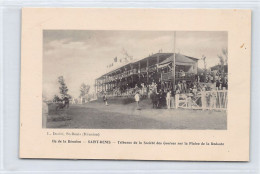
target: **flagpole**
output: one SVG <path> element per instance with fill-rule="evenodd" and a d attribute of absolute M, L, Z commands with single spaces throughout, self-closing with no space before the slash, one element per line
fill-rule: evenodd
<path fill-rule="evenodd" d="M 175 80 L 176 76 L 175 78 L 176 73 L 175 75 L 176 67 L 176 52 L 175 54 L 176 50 L 175 52 L 176 46 L 176 31 L 174 31 L 174 38 L 173 53 L 173 89 L 175 92 Z"/>

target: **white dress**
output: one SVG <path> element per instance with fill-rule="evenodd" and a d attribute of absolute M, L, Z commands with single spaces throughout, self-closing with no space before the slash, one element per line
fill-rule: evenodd
<path fill-rule="evenodd" d="M 135 100 L 137 103 L 140 99 L 139 94 L 136 94 L 135 96 Z"/>

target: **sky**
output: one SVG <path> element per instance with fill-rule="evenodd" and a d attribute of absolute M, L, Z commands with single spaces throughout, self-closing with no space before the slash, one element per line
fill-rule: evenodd
<path fill-rule="evenodd" d="M 68 87 L 69 91 L 68 93 L 75 98 L 79 96 L 80 85 L 83 83 L 87 84 L 91 86 L 90 91 L 93 92 L 95 79 L 109 70 L 108 65 L 113 63 L 115 56 L 119 59 L 125 57 L 122 50 L 126 50 L 129 55 L 133 56 L 134 61 L 144 58 L 161 50 L 166 53 L 170 53 L 174 52 L 174 31 L 127 31 L 85 30 L 43 30 L 43 96 L 48 99 L 52 99 L 55 94 L 59 94 L 58 76 L 63 76 Z M 217 56 L 222 54 L 222 49 L 228 47 L 228 33 L 224 31 L 176 31 L 176 39 L 175 52 L 200 59 L 201 59 L 204 54 L 206 57 L 207 66 L 210 67 L 218 64 L 219 60 Z M 199 67 L 203 68 L 203 61 L 199 59 Z M 120 66 L 119 63 L 113 66 Z"/>

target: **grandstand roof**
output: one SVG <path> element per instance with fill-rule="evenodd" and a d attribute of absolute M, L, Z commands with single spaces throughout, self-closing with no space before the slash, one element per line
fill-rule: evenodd
<path fill-rule="evenodd" d="M 170 62 L 173 61 L 173 53 L 156 53 L 154 54 L 149 56 L 138 60 L 133 60 L 129 62 L 122 64 L 119 65 L 121 66 L 116 66 L 108 72 L 104 74 L 97 79 L 99 79 L 104 76 L 116 71 L 123 67 L 127 66 L 131 64 L 134 64 L 147 59 L 154 58 L 158 56 L 159 56 L 161 60 L 162 58 L 162 62 L 159 62 L 160 65 L 162 65 Z M 191 57 L 187 56 L 177 53 L 176 52 L 176 57 L 175 61 L 179 63 L 195 63 L 193 62 L 198 61 L 198 58 Z"/>

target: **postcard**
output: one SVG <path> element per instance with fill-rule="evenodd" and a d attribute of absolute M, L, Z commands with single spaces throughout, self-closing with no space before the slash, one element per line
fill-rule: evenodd
<path fill-rule="evenodd" d="M 219 161 L 249 161 L 250 97 L 251 28 L 251 10 L 223 9 L 148 9 L 48 8 L 23 8 L 22 13 L 20 126 L 20 158 L 90 159 L 147 160 Z"/>

